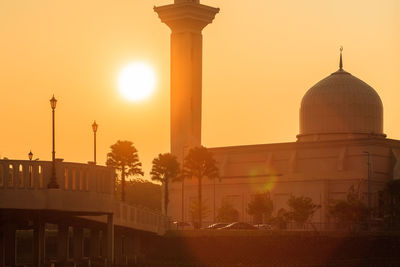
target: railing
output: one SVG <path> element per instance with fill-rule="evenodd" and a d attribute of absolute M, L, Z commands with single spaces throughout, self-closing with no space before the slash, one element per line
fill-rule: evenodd
<path fill-rule="evenodd" d="M 144 230 L 161 234 L 165 233 L 165 231 L 169 229 L 169 218 L 157 212 L 144 207 L 126 204 L 119 201 L 114 203 L 115 224 L 127 227 Z"/>
<path fill-rule="evenodd" d="M 114 172 L 112 168 L 91 164 L 69 163 L 57 159 L 55 164 L 56 172 L 56 177 L 59 188 L 63 190 L 76 191 L 96 192 L 100 193 L 113 194 L 114 190 Z M 36 190 L 47 189 L 47 185 L 50 181 L 52 174 L 52 162 L 48 161 L 9 160 L 4 159 L 0 161 L 0 189 L 27 189 Z"/>
<path fill-rule="evenodd" d="M 10 160 L 4 159 L 0 161 L 0 208 L 33 209 L 52 209 L 68 211 L 78 211 L 82 213 L 114 214 L 114 223 L 121 226 L 163 234 L 168 228 L 168 218 L 159 213 L 146 208 L 127 204 L 120 201 L 114 198 L 114 188 L 115 174 L 113 169 L 108 167 L 93 164 L 69 163 L 57 159 L 55 165 L 57 182 L 59 186 L 59 190 L 48 189 L 47 185 L 51 179 L 53 171 L 53 167 L 52 162 L 46 161 Z M 103 219 L 87 216 L 83 216 L 87 219 L 103 221 Z M 46 198 L 51 203 L 46 202 Z"/>

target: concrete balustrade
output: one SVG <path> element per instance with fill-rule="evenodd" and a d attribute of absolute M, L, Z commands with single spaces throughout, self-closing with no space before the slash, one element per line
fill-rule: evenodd
<path fill-rule="evenodd" d="M 164 234 L 169 226 L 169 218 L 156 212 L 151 210 L 144 207 L 135 206 L 127 204 L 120 202 L 115 202 L 114 206 L 115 216 L 115 224 L 130 228 L 136 229 L 140 229 L 146 231 L 160 234 Z"/>
<path fill-rule="evenodd" d="M 0 163 L 0 208 L 11 209 L 51 210 L 66 211 L 87 214 L 113 214 L 113 208 L 112 204 L 114 199 L 114 169 L 92 164 L 68 163 L 57 159 L 55 164 L 56 172 L 56 178 L 59 188 L 57 189 L 48 189 L 47 185 L 51 179 L 52 173 L 52 162 L 46 161 L 36 161 L 14 160 L 2 159 Z"/>
<path fill-rule="evenodd" d="M 101 193 L 112 194 L 114 187 L 114 172 L 112 168 L 91 164 L 72 163 L 64 162 L 60 159 L 56 159 L 56 176 L 60 189 L 74 191 L 96 192 Z M 52 162 L 48 161 L 9 160 L 4 159 L 0 161 L 0 189 L 35 189 L 33 190 L 47 189 L 47 185 L 51 179 L 52 171 Z"/>

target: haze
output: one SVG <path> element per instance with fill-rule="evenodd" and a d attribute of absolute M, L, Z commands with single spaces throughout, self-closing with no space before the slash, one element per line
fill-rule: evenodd
<path fill-rule="evenodd" d="M 29 149 L 42 160 L 51 160 L 51 111 L 49 100 L 53 93 L 58 100 L 56 111 L 56 157 L 66 161 L 85 162 L 92 160 L 93 149 L 91 125 L 94 119 L 99 125 L 97 136 L 97 157 L 99 163 L 104 163 L 109 147 L 118 140 L 130 140 L 135 144 L 147 175 L 153 158 L 159 153 L 169 151 L 169 30 L 161 23 L 152 9 L 154 5 L 164 5 L 174 1 L 144 1 L 112 0 L 60 1 L 42 0 L 8 1 L 2 0 L 0 4 L 0 84 L 1 91 L 0 106 L 2 130 L 0 136 L 0 158 L 26 159 Z M 222 8 L 214 22 L 204 30 L 203 65 L 203 144 L 208 147 L 294 141 L 298 130 L 298 111 L 303 94 L 315 83 L 338 69 L 339 46 L 344 45 L 344 69 L 368 83 L 379 93 L 384 105 L 384 131 L 389 138 L 400 139 L 399 113 L 400 85 L 400 2 L 395 0 L 377 1 L 272 1 L 262 0 L 242 1 L 238 0 L 208 1 L 201 2 Z M 143 61 L 154 67 L 157 77 L 157 87 L 151 97 L 141 102 L 129 102 L 119 94 L 117 84 L 118 73 L 128 62 Z"/>

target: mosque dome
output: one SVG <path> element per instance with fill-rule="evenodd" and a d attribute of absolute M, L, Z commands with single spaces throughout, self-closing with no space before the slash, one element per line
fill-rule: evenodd
<path fill-rule="evenodd" d="M 370 86 L 361 80 L 342 69 L 342 54 L 340 57 L 340 66 L 339 70 L 317 83 L 307 91 L 302 100 L 300 110 L 300 134 L 297 136 L 299 141 L 331 140 L 336 139 L 363 138 L 372 136 L 384 138 L 383 129 L 383 107 L 381 99 L 375 90 Z"/>

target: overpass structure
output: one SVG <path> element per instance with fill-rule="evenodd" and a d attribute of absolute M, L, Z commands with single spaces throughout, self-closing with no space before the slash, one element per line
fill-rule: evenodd
<path fill-rule="evenodd" d="M 169 223 L 168 218 L 161 214 L 142 207 L 129 205 L 116 199 L 114 195 L 114 186 L 115 174 L 112 168 L 92 164 L 68 163 L 56 158 L 54 167 L 56 171 L 56 177 L 59 188 L 47 188 L 53 173 L 52 162 L 46 161 L 11 160 L 4 159 L 0 161 L 0 266 L 41 266 L 48 265 L 64 266 L 69 265 L 74 266 L 84 263 L 88 265 L 96 265 L 127 264 L 135 262 L 140 255 L 140 241 L 148 235 L 162 235 L 167 230 Z"/>

